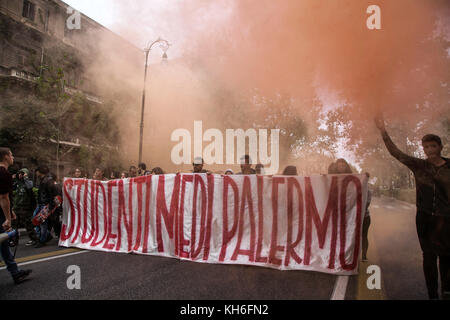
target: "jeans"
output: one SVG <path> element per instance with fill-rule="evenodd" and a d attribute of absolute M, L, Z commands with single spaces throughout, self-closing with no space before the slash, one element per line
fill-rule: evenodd
<path fill-rule="evenodd" d="M 39 226 L 35 227 L 35 230 L 38 238 L 41 243 L 45 243 L 47 241 L 49 233 L 48 230 L 48 222 L 47 220 L 44 222 Z M 45 206 L 46 205 L 39 204 L 35 210 L 33 214 L 33 217 L 35 217 Z"/>
<path fill-rule="evenodd" d="M 13 277 L 17 274 L 18 274 L 20 270 L 19 270 L 17 265 L 11 252 L 8 243 L 8 241 L 5 241 L 0 245 L 1 249 L 1 255 L 3 260 L 7 267 L 7 269 Z M 0 219 L 0 233 L 4 233 L 5 231 L 2 226 L 3 222 L 4 224 L 5 218 L 3 217 L 1 218 Z"/>

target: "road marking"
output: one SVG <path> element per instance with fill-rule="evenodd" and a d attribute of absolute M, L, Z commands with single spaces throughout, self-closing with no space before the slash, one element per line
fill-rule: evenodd
<path fill-rule="evenodd" d="M 375 241 L 373 236 L 374 228 L 370 227 L 368 235 L 369 243 L 369 248 L 368 253 L 369 261 L 365 262 L 360 262 L 359 266 L 358 275 L 357 287 L 356 300 L 386 300 L 387 297 L 385 292 L 384 279 L 383 274 L 381 274 L 381 290 L 374 289 L 370 290 L 367 285 L 367 281 L 370 275 L 367 272 L 367 268 L 371 265 L 377 265 L 381 267 L 381 262 L 378 253 L 378 249 Z"/>
<path fill-rule="evenodd" d="M 32 256 L 16 259 L 16 264 L 17 262 L 18 266 L 22 266 L 36 263 L 48 261 L 57 259 L 85 253 L 90 251 L 85 250 L 73 249 L 65 249 L 67 250 L 63 250 L 46 253 L 38 255 Z M 2 262 L 0 269 L 1 270 L 5 270 L 6 266 Z"/>
<path fill-rule="evenodd" d="M 386 205 L 386 208 L 390 209 L 394 209 L 394 207 L 389 205 Z"/>
<path fill-rule="evenodd" d="M 371 207 L 377 209 L 381 207 L 378 205 L 371 205 Z"/>
<path fill-rule="evenodd" d="M 70 248 L 66 249 L 48 252 L 36 255 L 29 256 L 15 259 L 16 263 L 21 263 L 50 257 L 57 256 L 74 252 L 82 251 L 80 249 Z M 1 264 L 0 262 L 0 266 L 5 266 L 4 262 L 2 262 Z"/>
<path fill-rule="evenodd" d="M 349 279 L 349 276 L 338 276 L 336 281 L 335 284 L 331 298 L 331 300 L 344 300 L 345 298 L 346 293 Z"/>

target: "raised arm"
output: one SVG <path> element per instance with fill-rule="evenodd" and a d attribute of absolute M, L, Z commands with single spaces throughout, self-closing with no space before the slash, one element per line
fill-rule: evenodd
<path fill-rule="evenodd" d="M 410 168 L 416 166 L 420 159 L 410 156 L 406 154 L 399 149 L 397 147 L 392 140 L 388 134 L 385 127 L 385 123 L 383 117 L 380 115 L 375 118 L 375 123 L 377 127 L 380 131 L 384 142 L 386 147 L 390 154 L 405 165 Z"/>

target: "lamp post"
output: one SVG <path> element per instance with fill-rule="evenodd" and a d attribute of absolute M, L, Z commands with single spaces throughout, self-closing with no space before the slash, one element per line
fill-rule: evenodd
<path fill-rule="evenodd" d="M 166 53 L 169 48 L 171 44 L 168 41 L 161 38 L 158 39 L 149 45 L 144 51 L 146 55 L 145 66 L 144 81 L 144 85 L 142 99 L 141 116 L 140 131 L 139 154 L 139 160 L 138 164 L 142 163 L 142 156 L 143 140 L 144 118 L 145 105 L 146 87 L 147 76 L 148 62 L 148 57 L 151 50 L 153 46 L 159 43 L 161 48 L 164 52 L 163 56 L 163 60 L 167 60 L 167 55 Z"/>

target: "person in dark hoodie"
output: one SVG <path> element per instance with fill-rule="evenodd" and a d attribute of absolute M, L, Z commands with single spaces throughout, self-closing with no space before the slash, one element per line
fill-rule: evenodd
<path fill-rule="evenodd" d="M 44 165 L 36 168 L 36 174 L 40 182 L 38 188 L 38 204 L 33 214 L 33 217 L 41 211 L 44 207 L 48 205 L 50 210 L 52 210 L 54 206 L 54 198 L 57 194 L 56 185 L 54 175 L 50 173 L 49 168 Z M 44 247 L 46 243 L 52 239 L 52 237 L 48 229 L 48 221 L 44 221 L 40 226 L 36 227 L 36 231 L 40 240 L 34 248 L 39 248 Z"/>
<path fill-rule="evenodd" d="M 33 191 L 33 182 L 29 178 L 29 169 L 23 168 L 18 172 L 13 184 L 14 191 L 15 191 L 13 204 L 13 209 L 18 217 L 17 221 L 18 227 L 25 227 L 29 238 L 29 241 L 25 244 L 28 246 L 35 245 L 38 240 L 35 234 L 33 225 L 31 221 L 32 217 L 32 213 L 36 206 L 36 200 Z"/>
<path fill-rule="evenodd" d="M 423 267 L 428 293 L 430 299 L 439 299 L 438 288 L 438 266 L 437 261 L 439 257 L 439 268 L 441 280 L 441 292 L 444 299 L 450 299 L 450 160 L 441 156 L 443 145 L 439 136 L 428 134 L 422 138 L 422 144 L 426 159 L 421 159 L 410 156 L 399 150 L 388 135 L 383 117 L 379 115 L 375 120 L 375 124 L 380 131 L 385 144 L 390 154 L 406 166 L 414 173 L 416 184 L 416 204 L 417 208 L 416 225 L 419 240 L 423 255 Z"/>

